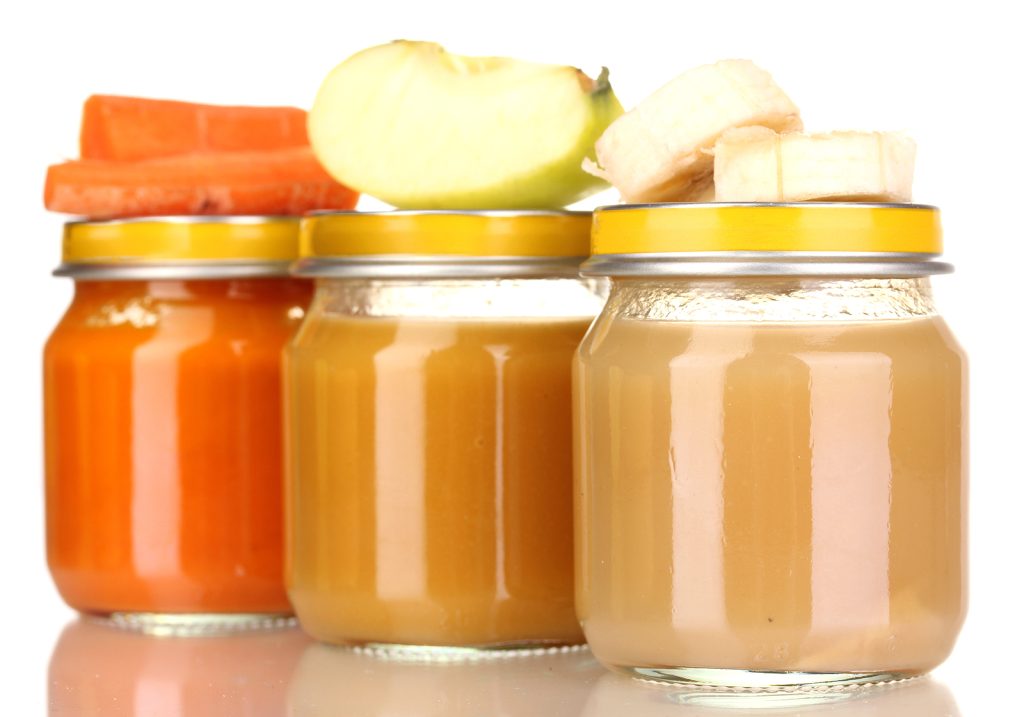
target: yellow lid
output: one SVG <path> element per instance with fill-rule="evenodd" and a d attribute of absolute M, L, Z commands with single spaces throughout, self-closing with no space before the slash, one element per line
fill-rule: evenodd
<path fill-rule="evenodd" d="M 138 264 L 189 262 L 291 262 L 297 258 L 300 222 L 296 217 L 221 216 L 181 216 L 177 217 L 151 217 L 104 221 L 71 222 L 65 225 L 62 256 L 65 265 L 100 264 Z"/>
<path fill-rule="evenodd" d="M 384 255 L 472 257 L 536 257 L 541 258 L 584 257 L 589 254 L 591 216 L 588 212 L 522 211 L 438 211 L 344 212 L 315 213 L 304 218 L 300 251 L 301 257 L 312 259 L 338 259 Z"/>
<path fill-rule="evenodd" d="M 938 208 L 922 205 L 834 203 L 765 204 L 710 204 L 625 205 L 605 207 L 595 211 L 592 239 L 592 255 L 627 254 L 729 252 L 900 253 L 939 254 L 942 250 L 942 236 Z"/>

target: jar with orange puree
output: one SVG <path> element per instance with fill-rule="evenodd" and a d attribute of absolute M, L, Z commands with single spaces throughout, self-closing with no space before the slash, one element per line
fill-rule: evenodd
<path fill-rule="evenodd" d="M 64 239 L 64 262 L 56 274 L 75 279 L 75 299 L 47 343 L 44 357 L 47 536 L 49 566 L 59 591 L 68 604 L 85 613 L 110 617 L 115 623 L 154 632 L 185 633 L 276 625 L 291 613 L 283 582 L 281 354 L 312 296 L 311 282 L 288 276 L 288 267 L 297 255 L 299 224 L 295 218 L 227 217 L 171 217 L 67 224 Z"/>
<path fill-rule="evenodd" d="M 370 646 L 381 652 L 443 656 L 479 654 L 483 650 L 581 643 L 582 637 L 573 606 L 571 363 L 574 351 L 603 301 L 597 283 L 578 278 L 579 264 L 588 252 L 590 213 L 443 211 L 321 214 L 305 220 L 303 255 L 296 273 L 318 279 L 312 308 L 286 352 L 289 593 L 303 628 L 323 641 Z"/>
<path fill-rule="evenodd" d="M 966 606 L 966 357 L 934 306 L 929 276 L 950 270 L 934 258 L 942 251 L 938 210 L 928 206 L 819 203 L 797 205 L 625 205 L 596 211 L 592 255 L 583 274 L 611 278 L 610 299 L 579 348 L 575 379 L 577 474 L 577 610 L 595 657 L 614 669 L 650 679 L 749 688 L 866 683 L 914 676 L 932 669 L 948 656 L 964 618 Z"/>

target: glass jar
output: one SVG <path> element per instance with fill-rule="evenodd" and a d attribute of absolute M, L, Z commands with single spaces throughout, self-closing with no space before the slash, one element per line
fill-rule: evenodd
<path fill-rule="evenodd" d="M 609 301 L 580 347 L 576 365 L 577 452 L 577 610 L 595 657 L 614 669 L 651 679 L 752 688 L 870 682 L 908 677 L 928 671 L 949 655 L 966 608 L 966 357 L 934 307 L 928 276 L 950 270 L 933 258 L 942 250 L 937 209 L 913 205 L 718 205 L 613 206 L 596 212 L 593 256 L 585 265 L 585 275 L 613 277 Z"/>
<path fill-rule="evenodd" d="M 311 281 L 288 277 L 287 268 L 298 252 L 298 219 L 249 217 L 215 218 L 178 217 L 67 224 L 64 239 L 64 263 L 55 273 L 75 279 L 74 300 L 47 343 L 44 359 L 47 544 L 50 570 L 62 597 L 72 608 L 146 631 L 182 633 L 273 625 L 291 613 L 283 583 L 281 352 L 301 318 L 312 294 Z"/>
<path fill-rule="evenodd" d="M 577 270 L 588 249 L 589 213 L 387 212 L 322 214 L 307 219 L 299 275 L 317 277 L 316 294 L 309 313 L 286 352 L 289 593 L 303 629 L 322 641 L 368 646 L 378 653 L 448 657 L 481 654 L 480 650 L 583 642 L 573 607 L 571 364 L 575 349 L 603 301 L 596 283 L 579 279 Z"/>

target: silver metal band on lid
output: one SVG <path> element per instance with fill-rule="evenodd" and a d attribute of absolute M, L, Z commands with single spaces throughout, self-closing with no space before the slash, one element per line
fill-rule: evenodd
<path fill-rule="evenodd" d="M 290 262 L 247 261 L 229 260 L 203 260 L 199 261 L 171 261 L 163 262 L 149 261 L 96 263 L 64 263 L 52 272 L 54 276 L 72 278 L 77 281 L 146 280 L 207 280 L 253 278 L 283 278 L 289 276 Z"/>
<path fill-rule="evenodd" d="M 511 278 L 578 277 L 581 264 L 587 257 L 508 257 L 492 256 L 480 257 L 449 255 L 402 255 L 388 254 L 353 256 L 338 258 L 312 258 L 302 259 L 294 265 L 292 273 L 297 276 L 372 279 Z"/>
<path fill-rule="evenodd" d="M 581 275 L 617 277 L 670 276 L 720 277 L 735 276 L 817 276 L 912 277 L 945 274 L 954 271 L 951 264 L 935 261 L 935 254 L 826 252 L 765 252 L 644 253 L 596 255 L 586 260 L 581 266 Z"/>

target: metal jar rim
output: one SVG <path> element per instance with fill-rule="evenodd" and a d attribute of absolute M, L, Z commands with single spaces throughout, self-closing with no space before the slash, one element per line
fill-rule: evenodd
<path fill-rule="evenodd" d="M 179 261 L 157 262 L 152 261 L 114 262 L 63 263 L 52 272 L 54 276 L 71 278 L 77 281 L 114 281 L 207 280 L 217 280 L 255 278 L 287 278 L 290 274 L 291 262 L 255 261 L 204 261 Z"/>
<path fill-rule="evenodd" d="M 938 254 L 824 252 L 739 251 L 733 252 L 604 254 L 590 257 L 582 264 L 581 275 L 595 277 L 654 277 L 665 276 L 688 277 L 776 276 L 876 277 L 918 277 L 951 273 L 953 268 L 951 264 L 935 260 Z"/>
<path fill-rule="evenodd" d="M 546 278 L 578 277 L 581 265 L 587 257 L 543 257 L 497 256 L 476 257 L 445 255 L 409 255 L 384 254 L 376 255 L 351 256 L 342 258 L 304 258 L 295 263 L 292 269 L 293 276 L 359 279 L 391 279 Z"/>

